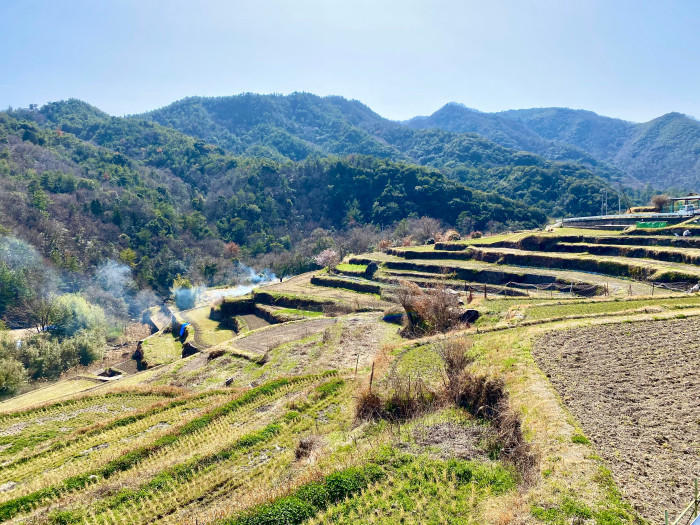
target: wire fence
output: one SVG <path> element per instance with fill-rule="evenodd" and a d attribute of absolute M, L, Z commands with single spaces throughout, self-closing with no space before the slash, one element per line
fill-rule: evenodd
<path fill-rule="evenodd" d="M 695 293 L 700 292 L 700 282 L 684 281 L 667 282 L 629 279 L 626 287 L 618 281 L 611 286 L 609 282 L 602 282 L 595 284 L 583 281 L 531 283 L 512 281 L 500 284 L 490 283 L 476 283 L 463 281 L 463 285 L 455 284 L 454 274 L 445 273 L 438 276 L 446 280 L 444 284 L 447 288 L 457 289 L 461 288 L 466 292 L 497 297 L 539 296 L 562 297 L 583 297 L 608 296 L 612 293 L 643 296 L 668 293 Z M 343 279 L 366 283 L 367 279 L 354 276 L 342 275 Z M 429 283 L 417 283 L 427 287 L 435 286 L 437 282 Z M 454 279 L 451 283 L 446 281 L 450 278 Z M 393 286 L 397 286 L 394 281 Z"/>
<path fill-rule="evenodd" d="M 669 512 L 665 510 L 664 521 L 665 525 L 695 525 L 700 523 L 700 496 L 698 490 L 698 480 L 697 477 L 694 481 L 694 495 L 693 499 L 674 521 L 670 521 Z"/>
<path fill-rule="evenodd" d="M 504 284 L 497 285 L 465 283 L 465 291 L 476 293 L 483 293 L 485 297 L 492 296 L 521 296 L 523 291 L 529 296 L 533 294 L 537 296 L 548 295 L 552 297 L 557 296 L 582 297 L 607 296 L 611 295 L 611 288 L 609 283 L 592 284 L 588 282 L 574 282 L 566 283 L 554 282 L 533 284 L 511 281 Z M 700 292 L 700 283 L 686 282 L 631 281 L 626 288 L 618 284 L 613 287 L 612 294 L 616 291 L 624 293 L 629 296 L 638 295 L 652 295 L 666 292 L 679 293 L 693 293 Z"/>

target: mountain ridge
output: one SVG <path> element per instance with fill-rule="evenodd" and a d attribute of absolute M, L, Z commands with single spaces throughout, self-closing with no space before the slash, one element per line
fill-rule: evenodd
<path fill-rule="evenodd" d="M 592 166 L 591 157 L 595 162 L 609 165 L 625 173 L 629 185 L 653 184 L 660 189 L 693 190 L 700 184 L 700 163 L 697 156 L 700 151 L 700 121 L 679 112 L 670 112 L 647 122 L 637 123 L 604 116 L 588 110 L 552 107 L 510 110 L 493 113 L 475 112 L 457 104 L 448 103 L 429 116 L 408 121 L 407 125 L 424 129 L 431 127 L 455 131 L 475 131 L 498 143 L 506 143 L 513 147 L 521 147 L 550 158 L 574 158 L 577 151 L 583 155 L 578 161 Z M 522 128 L 514 128 L 512 122 L 518 123 Z"/>

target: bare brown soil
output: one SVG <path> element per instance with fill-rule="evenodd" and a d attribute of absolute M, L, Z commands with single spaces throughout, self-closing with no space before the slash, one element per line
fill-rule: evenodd
<path fill-rule="evenodd" d="M 299 358 L 298 364 L 291 373 L 309 373 L 321 369 L 332 369 L 343 370 L 354 369 L 356 365 L 361 370 L 371 365 L 381 347 L 381 342 L 387 335 L 387 330 L 395 330 L 394 326 L 377 322 L 377 313 L 363 313 L 342 317 L 339 332 L 334 333 L 324 332 L 324 338 L 328 342 L 319 344 L 316 340 L 296 345 L 289 349 L 289 354 Z"/>
<path fill-rule="evenodd" d="M 488 456 L 482 445 L 484 440 L 493 438 L 493 433 L 488 426 L 480 425 L 466 426 L 451 422 L 444 422 L 429 426 L 418 426 L 413 433 L 417 446 L 424 448 L 429 447 L 438 451 L 439 458 L 447 459 L 454 458 L 487 460 Z"/>
<path fill-rule="evenodd" d="M 337 322 L 335 318 L 318 318 L 312 320 L 274 325 L 251 334 L 237 339 L 233 343 L 234 346 L 242 350 L 263 354 L 268 350 L 285 343 L 304 338 L 314 334 Z"/>
<path fill-rule="evenodd" d="M 270 323 L 261 317 L 253 314 L 248 314 L 240 316 L 245 321 L 247 325 L 250 330 L 255 330 L 270 325 Z"/>
<path fill-rule="evenodd" d="M 682 319 L 597 326 L 549 333 L 537 340 L 533 351 L 536 361 L 551 380 L 564 402 L 581 424 L 586 434 L 610 466 L 614 479 L 632 505 L 646 518 L 654 523 L 662 522 L 665 508 L 674 516 L 692 500 L 692 480 L 700 471 L 700 383 L 697 365 L 700 354 L 700 319 Z"/>

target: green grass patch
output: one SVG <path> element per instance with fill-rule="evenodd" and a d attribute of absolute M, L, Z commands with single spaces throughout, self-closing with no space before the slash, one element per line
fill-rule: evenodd
<path fill-rule="evenodd" d="M 153 365 L 169 363 L 177 360 L 182 357 L 182 343 L 171 333 L 158 333 L 144 340 L 142 344 L 143 360 L 152 366 Z"/>
<path fill-rule="evenodd" d="M 341 271 L 339 272 L 358 274 L 362 274 L 366 271 L 367 265 L 345 263 L 341 263 L 336 266 L 336 270 Z"/>
<path fill-rule="evenodd" d="M 581 434 L 576 433 L 571 436 L 571 440 L 573 443 L 586 445 L 590 445 L 590 440 L 585 436 Z"/>
<path fill-rule="evenodd" d="M 675 298 L 657 299 L 619 300 L 586 302 L 571 304 L 558 304 L 534 305 L 524 310 L 528 319 L 543 319 L 596 314 L 606 314 L 638 309 L 646 307 L 659 306 L 670 308 L 700 306 L 700 296 L 693 295 Z"/>
<path fill-rule="evenodd" d="M 282 308 L 277 310 L 277 313 L 285 315 L 299 316 L 304 317 L 319 317 L 323 316 L 323 312 L 303 310 L 292 308 Z"/>
<path fill-rule="evenodd" d="M 502 494 L 513 489 L 516 485 L 515 478 L 511 472 L 498 463 L 483 463 L 458 459 L 446 461 L 427 457 L 396 453 L 392 451 L 384 461 L 378 460 L 377 464 L 386 474 L 373 485 L 367 488 L 359 495 L 336 504 L 316 518 L 316 522 L 331 523 L 403 523 L 410 516 L 410 522 L 421 523 L 481 523 L 476 510 L 478 503 L 491 496 Z"/>
<path fill-rule="evenodd" d="M 209 306 L 187 311 L 180 315 L 194 326 L 195 332 L 195 344 L 198 343 L 202 346 L 207 347 L 216 345 L 231 339 L 236 336 L 236 331 L 221 326 L 219 322 L 210 318 L 210 307 Z"/>
<path fill-rule="evenodd" d="M 345 382 L 342 378 L 335 378 L 318 386 L 317 386 L 315 390 L 320 396 L 322 398 L 328 397 L 334 394 L 344 386 Z"/>

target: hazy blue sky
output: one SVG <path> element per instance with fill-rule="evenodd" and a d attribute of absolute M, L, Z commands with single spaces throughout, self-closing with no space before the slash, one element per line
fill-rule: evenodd
<path fill-rule="evenodd" d="M 260 93 L 306 91 L 322 95 L 336 94 L 362 101 L 382 115 L 396 120 L 432 112 L 450 100 L 484 111 L 541 106 L 569 106 L 636 121 L 647 120 L 673 110 L 700 117 L 700 1 L 591 0 L 587 1 L 504 1 L 488 0 L 443 2 L 331 0 L 308 1 L 140 0 L 0 0 L 0 107 L 23 106 L 71 97 L 80 98 L 116 115 L 146 111 L 190 95 L 229 95 L 247 91 Z"/>

